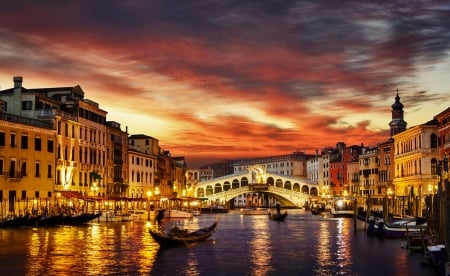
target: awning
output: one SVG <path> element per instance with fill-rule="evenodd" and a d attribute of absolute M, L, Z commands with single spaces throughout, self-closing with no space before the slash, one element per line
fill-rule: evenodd
<path fill-rule="evenodd" d="M 59 193 L 62 197 L 69 198 L 74 198 L 81 199 L 84 197 L 81 194 L 81 193 L 74 191 L 56 191 L 57 195 Z"/>

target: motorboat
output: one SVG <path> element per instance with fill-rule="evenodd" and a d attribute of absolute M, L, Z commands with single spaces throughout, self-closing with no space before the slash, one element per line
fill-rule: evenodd
<path fill-rule="evenodd" d="M 330 211 L 333 217 L 350 217 L 355 215 L 355 200 L 351 198 L 334 198 L 331 203 L 331 206 Z"/>

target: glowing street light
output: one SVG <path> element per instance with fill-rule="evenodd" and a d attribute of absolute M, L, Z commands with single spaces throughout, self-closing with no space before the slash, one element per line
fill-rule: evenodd
<path fill-rule="evenodd" d="M 150 221 L 150 205 L 149 201 L 150 203 L 150 198 L 152 194 L 152 192 L 151 191 L 147 191 L 147 205 L 148 217 L 148 221 Z"/>

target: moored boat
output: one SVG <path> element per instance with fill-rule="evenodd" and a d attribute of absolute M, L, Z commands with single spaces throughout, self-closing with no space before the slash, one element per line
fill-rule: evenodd
<path fill-rule="evenodd" d="M 416 232 L 423 232 L 427 231 L 427 222 L 422 219 L 416 218 L 417 219 L 404 218 L 406 219 L 401 219 L 393 221 L 387 222 L 381 219 L 376 222 L 374 226 L 375 233 L 379 236 L 390 238 L 405 238 L 407 233 Z"/>
<path fill-rule="evenodd" d="M 211 237 L 217 227 L 218 221 L 215 221 L 213 224 L 207 227 L 201 228 L 195 231 L 190 232 L 186 230 L 183 230 L 177 227 L 172 228 L 167 234 L 163 232 L 150 229 L 149 231 L 154 240 L 163 246 L 187 245 L 192 243 L 204 241 Z"/>
<path fill-rule="evenodd" d="M 222 206 L 218 206 L 214 205 L 212 206 L 203 207 L 199 210 L 201 210 L 201 213 L 228 213 L 229 209 Z"/>
<path fill-rule="evenodd" d="M 350 198 L 334 198 L 331 202 L 331 206 L 330 211 L 333 217 L 350 217 L 355 215 L 355 203 L 354 199 Z"/>
<path fill-rule="evenodd" d="M 164 217 L 169 218 L 191 218 L 193 217 L 193 213 L 188 211 L 184 211 L 175 209 L 166 209 L 165 212 Z"/>

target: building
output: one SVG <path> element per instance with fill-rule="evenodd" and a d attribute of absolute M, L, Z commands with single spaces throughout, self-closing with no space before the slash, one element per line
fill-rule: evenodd
<path fill-rule="evenodd" d="M 52 124 L 42 121 L 11 114 L 0 111 L 0 200 L 1 204 L 0 213 L 0 218 L 10 217 L 20 215 L 27 213 L 48 212 L 52 210 L 54 206 L 52 203 L 54 198 L 53 187 L 55 180 L 55 154 L 56 134 Z"/>
<path fill-rule="evenodd" d="M 235 160 L 233 164 L 233 168 L 234 173 L 236 173 L 247 170 L 249 166 L 258 164 L 262 165 L 266 168 L 268 172 L 277 174 L 281 175 L 301 177 L 306 178 L 306 161 L 315 155 L 306 154 L 300 151 L 296 151 L 291 154 L 282 155 L 265 157 L 254 158 Z"/>
<path fill-rule="evenodd" d="M 438 144 L 438 124 L 434 119 L 424 124 L 412 127 L 393 136 L 394 140 L 394 159 L 395 169 L 393 181 L 395 188 L 395 195 L 398 200 L 397 204 L 399 204 L 398 209 L 404 211 L 406 215 L 421 216 L 425 207 L 425 196 L 429 193 L 433 193 L 436 184 L 438 180 L 437 169 L 439 157 Z"/>

